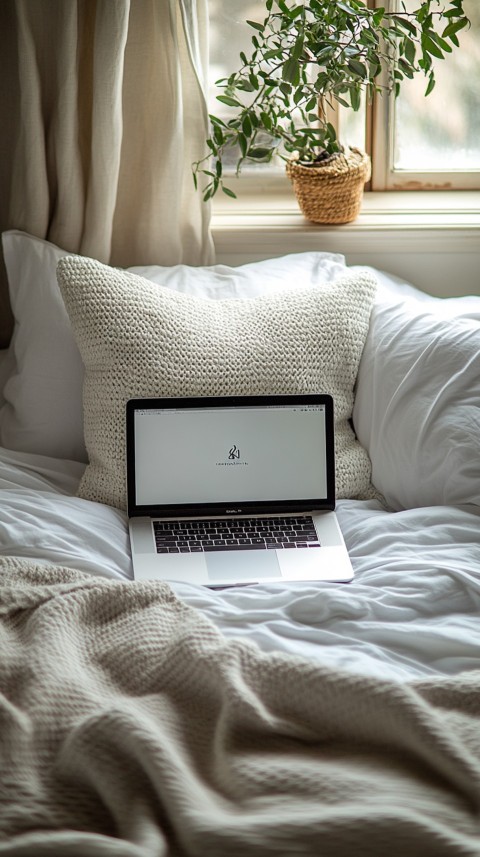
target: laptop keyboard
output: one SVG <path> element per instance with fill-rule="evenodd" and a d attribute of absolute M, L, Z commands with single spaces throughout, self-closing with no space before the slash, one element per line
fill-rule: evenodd
<path fill-rule="evenodd" d="M 153 521 L 157 553 L 181 553 L 238 550 L 286 549 L 299 548 L 307 549 L 320 547 L 317 535 L 312 518 L 308 516 L 293 517 L 289 516 L 261 519 L 233 518 L 216 520 L 174 521 Z"/>

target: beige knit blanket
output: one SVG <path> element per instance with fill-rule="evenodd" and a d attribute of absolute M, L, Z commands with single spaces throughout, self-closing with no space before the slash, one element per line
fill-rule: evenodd
<path fill-rule="evenodd" d="M 314 855 L 318 857 L 436 857 L 480 854 L 480 672 L 474 672 L 449 680 L 433 680 L 406 686 L 335 671 L 310 661 L 281 654 L 264 654 L 247 642 L 227 640 L 204 617 L 178 600 L 166 584 L 112 582 L 63 569 L 35 567 L 22 560 L 0 562 L 0 856 L 47 857 L 152 857 L 190 855 L 201 857 Z"/>

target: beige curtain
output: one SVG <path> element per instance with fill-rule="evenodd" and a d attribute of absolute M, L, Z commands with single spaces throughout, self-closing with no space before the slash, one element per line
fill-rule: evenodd
<path fill-rule="evenodd" d="M 0 0 L 0 229 L 17 228 L 47 239 L 64 248 L 119 266 L 142 264 L 208 264 L 214 258 L 209 226 L 209 208 L 194 189 L 190 164 L 204 154 L 208 118 L 204 94 L 207 63 L 207 0 Z M 0 298 L 0 344 L 6 344 L 12 326 L 5 293 Z"/>

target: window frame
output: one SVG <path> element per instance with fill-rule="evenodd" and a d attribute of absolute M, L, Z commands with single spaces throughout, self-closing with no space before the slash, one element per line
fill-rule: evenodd
<path fill-rule="evenodd" d="M 480 190 L 480 168 L 475 170 L 410 170 L 394 168 L 395 130 L 395 110 L 396 102 L 394 94 L 387 96 L 375 96 L 367 111 L 367 150 L 372 160 L 372 176 L 369 189 L 375 191 L 423 191 L 428 190 L 437 191 Z M 384 6 L 388 12 L 397 11 L 401 5 L 400 0 L 384 0 Z M 378 2 L 370 2 L 369 5 L 378 6 Z"/>

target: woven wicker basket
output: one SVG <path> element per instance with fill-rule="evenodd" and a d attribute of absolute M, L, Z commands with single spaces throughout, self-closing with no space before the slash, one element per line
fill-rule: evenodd
<path fill-rule="evenodd" d="M 364 184 L 371 176 L 371 164 L 369 156 L 352 147 L 344 153 L 318 166 L 306 166 L 294 161 L 287 162 L 286 171 L 292 182 L 299 206 L 305 217 L 313 222 L 323 224 L 341 224 L 351 222 L 358 216 L 363 198 Z"/>

